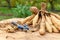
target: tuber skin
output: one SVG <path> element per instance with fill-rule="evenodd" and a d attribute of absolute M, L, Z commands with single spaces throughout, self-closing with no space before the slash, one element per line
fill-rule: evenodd
<path fill-rule="evenodd" d="M 36 7 L 34 6 L 30 8 L 30 10 L 33 14 L 37 14 L 39 11 L 40 10 Z"/>
<path fill-rule="evenodd" d="M 53 13 L 51 13 L 51 14 L 60 20 L 60 15 Z"/>
<path fill-rule="evenodd" d="M 49 20 L 49 15 L 45 14 L 46 21 L 45 22 L 47 31 L 50 33 L 52 33 L 52 29 L 51 25 L 52 23 L 50 19 Z"/>
<path fill-rule="evenodd" d="M 41 5 L 41 10 L 46 11 L 46 3 L 42 2 Z"/>
<path fill-rule="evenodd" d="M 14 27 L 13 29 L 11 25 L 6 25 L 6 32 L 10 33 L 14 33 L 15 32 Z"/>
<path fill-rule="evenodd" d="M 35 16 L 35 14 L 34 14 L 30 16 L 29 16 L 22 20 L 21 21 L 22 26 L 24 24 L 28 21 L 33 19 Z"/>
<path fill-rule="evenodd" d="M 51 15 L 51 19 L 54 26 L 59 30 L 60 30 L 60 22 L 55 16 Z"/>
<path fill-rule="evenodd" d="M 53 32 L 58 33 L 59 31 L 53 24 L 51 20 L 51 17 L 49 15 L 48 18 L 49 18 L 51 23 L 48 23 L 51 25 L 52 29 Z M 51 15 L 51 14 L 50 13 L 50 15 Z"/>
<path fill-rule="evenodd" d="M 46 24 L 46 28 L 49 33 L 52 33 L 52 28 L 50 24 L 46 21 L 45 24 Z"/>
<path fill-rule="evenodd" d="M 32 25 L 32 21 L 34 20 L 29 20 L 31 21 L 27 21 L 26 24 L 28 25 Z"/>
<path fill-rule="evenodd" d="M 40 25 L 39 34 L 44 35 L 46 31 L 45 30 L 45 18 L 43 14 L 42 13 L 42 17 Z"/>
<path fill-rule="evenodd" d="M 33 19 L 33 27 L 34 29 L 38 21 L 39 16 L 38 15 L 40 14 L 37 14 Z"/>
<path fill-rule="evenodd" d="M 43 35 L 46 33 L 45 26 L 45 20 L 46 22 L 45 18 L 44 14 L 46 14 L 44 12 L 46 8 L 46 4 L 44 3 L 42 3 L 41 6 L 41 10 L 44 10 L 40 12 L 42 13 L 40 13 L 42 17 L 41 20 L 39 32 L 42 36 Z"/>
<path fill-rule="evenodd" d="M 51 25 L 53 32 L 58 33 L 60 31 L 53 25 Z"/>

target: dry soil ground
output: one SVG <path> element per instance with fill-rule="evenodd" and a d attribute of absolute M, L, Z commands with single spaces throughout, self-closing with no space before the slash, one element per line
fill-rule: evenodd
<path fill-rule="evenodd" d="M 14 33 L 7 33 L 0 30 L 0 40 L 60 40 L 60 33 L 47 33 L 44 35 L 39 35 L 39 33 L 37 32 L 32 32 L 34 33 L 28 32 L 24 32 L 18 31 Z"/>

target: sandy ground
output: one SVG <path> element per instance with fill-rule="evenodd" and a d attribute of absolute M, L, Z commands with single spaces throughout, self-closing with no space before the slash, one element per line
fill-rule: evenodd
<path fill-rule="evenodd" d="M 39 33 L 37 32 L 32 32 L 34 33 L 28 32 L 24 32 L 18 31 L 14 33 L 7 33 L 0 30 L 0 40 L 60 40 L 60 33 L 47 33 L 44 35 L 39 35 Z"/>

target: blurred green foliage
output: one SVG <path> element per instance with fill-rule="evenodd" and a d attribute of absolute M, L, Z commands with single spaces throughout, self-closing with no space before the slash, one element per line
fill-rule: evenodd
<path fill-rule="evenodd" d="M 29 8 L 31 7 L 27 5 L 22 5 L 18 3 L 16 4 L 16 7 L 10 9 L 6 7 L 0 7 L 0 14 L 2 14 L 2 15 L 0 15 L 0 21 L 1 19 L 7 19 L 7 18 L 16 18 L 16 17 L 19 17 L 19 18 L 24 18 L 31 15 L 32 13 L 30 12 Z M 12 16 L 9 16 L 7 14 L 11 14 Z M 3 15 L 3 14 L 6 14 L 8 16 Z M 2 16 L 3 15 L 3 16 Z"/>
<path fill-rule="evenodd" d="M 7 19 L 7 18 L 16 18 L 16 17 L 19 17 L 19 18 L 24 18 L 32 14 L 29 9 L 31 6 L 35 6 L 38 7 L 40 9 L 40 4 L 41 4 L 41 2 L 44 2 L 47 3 L 47 10 L 60 10 L 60 0 L 0 0 L 0 11 L 2 15 L 0 15 L 0 21 L 1 19 Z M 9 14 L 9 15 L 11 14 L 12 16 L 8 16 L 7 14 Z M 3 14 L 6 14 L 5 16 Z M 3 16 L 2 16 L 3 15 Z M 7 15 L 7 16 L 6 15 Z"/>
<path fill-rule="evenodd" d="M 56 8 L 56 4 L 57 6 L 60 5 L 60 0 L 0 0 L 0 6 L 7 6 L 10 5 L 12 7 L 16 6 L 16 2 L 22 5 L 37 6 L 40 9 L 40 4 L 41 4 L 41 2 L 44 2 L 47 3 L 47 5 L 50 5 L 49 7 L 50 7 L 50 9 L 53 9 L 54 8 L 54 9 L 58 9 Z M 57 4 L 59 4 L 57 5 Z M 52 8 L 53 7 L 53 8 Z"/>
<path fill-rule="evenodd" d="M 26 17 L 30 15 L 31 15 L 30 9 L 29 11 L 30 6 L 25 5 L 21 5 L 20 3 L 20 5 L 18 4 L 17 3 L 16 8 L 11 8 L 11 11 L 14 13 L 15 17 L 22 17 L 20 18 L 25 17 Z"/>

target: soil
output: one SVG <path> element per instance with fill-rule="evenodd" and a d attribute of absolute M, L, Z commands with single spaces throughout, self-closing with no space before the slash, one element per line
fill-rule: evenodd
<path fill-rule="evenodd" d="M 40 35 L 39 32 L 35 32 L 31 33 L 33 32 L 28 32 L 18 31 L 14 33 L 8 33 L 1 30 L 0 31 L 0 40 L 60 40 L 60 33 L 47 33 L 44 35 Z"/>

